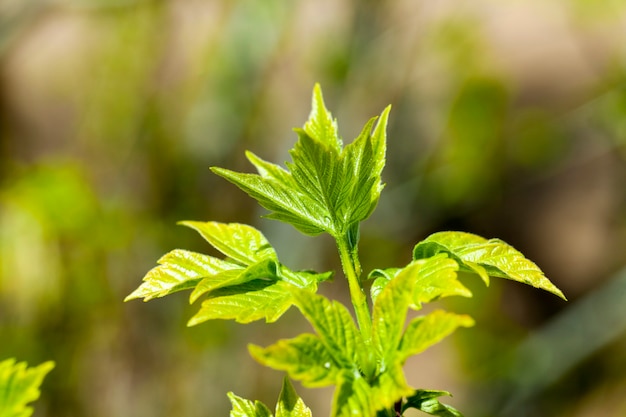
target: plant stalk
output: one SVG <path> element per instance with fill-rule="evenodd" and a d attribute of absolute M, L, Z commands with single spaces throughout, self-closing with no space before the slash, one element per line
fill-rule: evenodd
<path fill-rule="evenodd" d="M 372 321 L 366 295 L 361 284 L 360 275 L 360 266 L 356 252 L 351 250 L 348 239 L 345 237 L 336 239 L 343 270 L 349 284 L 349 288 L 351 299 L 355 312 L 360 331 L 366 346 L 371 346 L 372 334 Z"/>

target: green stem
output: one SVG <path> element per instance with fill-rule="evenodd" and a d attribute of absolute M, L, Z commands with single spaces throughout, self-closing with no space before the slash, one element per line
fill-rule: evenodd
<path fill-rule="evenodd" d="M 358 324 L 364 341 L 367 346 L 371 346 L 372 334 L 372 322 L 366 295 L 361 284 L 360 277 L 360 264 L 358 258 L 358 254 L 350 249 L 350 244 L 347 237 L 336 239 L 343 269 L 349 284 L 351 300 L 354 307 Z"/>

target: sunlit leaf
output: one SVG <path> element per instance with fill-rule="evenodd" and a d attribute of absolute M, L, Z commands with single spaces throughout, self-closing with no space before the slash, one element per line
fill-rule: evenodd
<path fill-rule="evenodd" d="M 195 325 L 211 319 L 231 319 L 243 323 L 264 319 L 269 322 L 276 321 L 293 303 L 292 287 L 315 291 L 319 282 L 329 279 L 333 273 L 328 272 L 320 274 L 307 271 L 293 271 L 278 262 L 275 251 L 261 233 L 253 227 L 235 223 L 228 224 L 213 222 L 194 222 L 189 221 L 181 223 L 196 230 L 213 246 L 226 256 L 225 260 L 185 250 L 175 250 L 167 254 L 159 260 L 160 265 L 154 268 L 144 277 L 144 283 L 125 299 L 142 298 L 146 301 L 186 289 L 192 290 L 189 301 L 194 302 L 202 296 L 206 296 L 199 310 L 189 321 L 188 325 Z"/>
<path fill-rule="evenodd" d="M 337 122 L 333 118 L 331 114 L 327 109 L 324 102 L 321 88 L 319 84 L 315 84 L 312 99 L 312 109 L 308 119 L 303 128 L 307 135 L 314 139 L 338 152 L 341 150 L 342 142 L 338 134 Z"/>
<path fill-rule="evenodd" d="M 413 284 L 412 269 L 408 268 L 402 271 L 393 279 L 389 283 L 382 291 L 375 301 L 373 311 L 373 337 L 374 345 L 378 352 L 381 362 L 380 367 L 382 372 L 388 372 L 387 367 L 393 366 L 404 328 L 407 314 L 411 300 L 411 296 Z M 411 268 L 418 267 L 417 265 Z"/>
<path fill-rule="evenodd" d="M 212 171 L 233 183 L 258 201 L 260 205 L 272 212 L 265 217 L 283 221 L 292 225 L 305 234 L 316 235 L 332 228 L 331 220 L 326 209 L 317 202 L 292 187 L 288 187 L 274 180 L 263 179 L 260 175 L 239 173 L 218 167 L 211 167 Z"/>
<path fill-rule="evenodd" d="M 288 171 L 278 165 L 271 163 L 260 158 L 250 151 L 246 151 L 245 154 L 247 158 L 257 169 L 260 176 L 266 179 L 271 179 L 287 188 L 295 186 L 295 182 Z"/>
<path fill-rule="evenodd" d="M 427 315 L 418 317 L 411 320 L 403 336 L 399 347 L 398 354 L 402 361 L 411 356 L 420 353 L 452 333 L 459 327 L 469 327 L 473 326 L 474 322 L 472 318 L 466 315 L 460 315 L 439 310 L 437 310 Z"/>
<path fill-rule="evenodd" d="M 372 128 L 377 118 L 371 119 L 365 126 L 360 135 L 350 144 L 346 146 L 344 153 L 344 171 L 348 178 L 353 178 L 353 183 L 347 196 L 351 204 L 344 206 L 348 209 L 344 220 L 349 224 L 364 220 L 371 214 L 376 206 L 382 190 L 381 175 L 385 163 L 386 145 L 386 129 L 390 107 L 387 107 L 382 113 L 372 134 Z"/>
<path fill-rule="evenodd" d="M 511 246 L 499 239 L 486 239 L 469 233 L 459 232 L 440 232 L 432 235 L 415 246 L 413 253 L 413 259 L 423 259 L 441 253 L 446 253 L 452 258 L 457 261 L 463 270 L 478 273 L 486 281 L 488 276 L 505 278 L 527 284 L 537 288 L 543 289 L 565 299 L 563 293 L 547 279 L 541 270 L 531 261 L 526 258 L 518 251 Z"/>
<path fill-rule="evenodd" d="M 336 301 L 331 301 L 324 297 L 307 291 L 293 291 L 296 305 L 315 329 L 321 341 L 339 366 L 346 369 L 356 368 L 356 362 L 357 352 L 363 348 L 363 341 L 352 317 L 344 305 Z"/>
<path fill-rule="evenodd" d="M 248 159 L 257 168 L 258 174 L 239 173 L 221 168 L 212 168 L 213 172 L 232 182 L 256 200 L 271 212 L 265 217 L 289 223 L 305 234 L 316 235 L 325 232 L 341 239 L 358 228 L 358 223 L 368 217 L 376 206 L 382 189 L 381 174 L 385 162 L 386 142 L 386 130 L 389 108 L 385 109 L 376 124 L 377 118 L 370 119 L 356 139 L 344 148 L 337 131 L 337 124 L 325 106 L 320 88 L 317 84 L 313 93 L 312 110 L 308 120 L 302 129 L 296 129 L 298 139 L 290 153 L 293 162 L 286 163 L 288 170 L 265 161 L 250 152 L 247 153 Z"/>
<path fill-rule="evenodd" d="M 25 362 L 16 363 L 12 358 L 0 362 L 0 417 L 27 417 L 31 416 L 33 412 L 33 408 L 28 406 L 28 404 L 38 399 L 40 394 L 39 388 L 46 374 L 54 368 L 54 363 L 50 361 L 41 364 L 35 367 L 28 367 Z"/>
<path fill-rule="evenodd" d="M 264 236 L 258 230 L 251 226 L 237 223 L 229 223 L 189 221 L 183 221 L 178 223 L 195 230 L 214 247 L 229 258 L 243 265 L 247 266 L 268 258 L 276 259 L 276 253 Z"/>
<path fill-rule="evenodd" d="M 237 264 L 206 255 L 178 249 L 165 254 L 157 263 L 161 264 L 149 271 L 143 279 L 143 283 L 132 293 L 126 297 L 125 301 L 133 299 L 142 298 L 146 301 L 164 296 L 179 291 L 194 288 L 204 277 L 213 276 L 231 270 L 242 270 L 243 268 Z"/>
<path fill-rule="evenodd" d="M 420 308 L 422 303 L 430 302 L 444 297 L 453 296 L 458 296 L 471 297 L 471 292 L 458 280 L 457 273 L 459 266 L 453 259 L 448 258 L 446 254 L 439 254 L 432 257 L 415 261 L 403 268 L 391 268 L 383 270 L 375 270 L 370 273 L 370 277 L 375 279 L 371 287 L 372 299 L 375 300 L 386 285 L 400 273 L 412 275 L 412 308 Z"/>
<path fill-rule="evenodd" d="M 282 340 L 266 348 L 253 345 L 249 346 L 250 353 L 260 363 L 271 368 L 288 372 L 290 377 L 301 382 L 307 387 L 321 387 L 339 383 L 340 375 L 344 369 L 339 366 L 319 338 L 315 335 L 304 333 L 292 339 Z"/>
<path fill-rule="evenodd" d="M 281 281 L 274 282 L 262 280 L 255 280 L 243 284 L 221 288 L 210 292 L 207 297 L 202 303 L 200 310 L 189 320 L 188 325 L 193 326 L 208 320 L 217 319 L 227 319 L 234 320 L 240 323 L 247 323 L 265 318 L 266 322 L 274 322 L 293 305 L 294 300 L 291 290 L 293 286 L 287 282 Z"/>

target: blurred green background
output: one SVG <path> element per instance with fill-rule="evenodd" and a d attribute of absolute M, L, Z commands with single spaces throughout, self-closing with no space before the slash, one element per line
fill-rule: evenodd
<path fill-rule="evenodd" d="M 1 0 L 0 5 L 0 358 L 16 357 L 33 365 L 51 359 L 58 364 L 44 384 L 35 415 L 61 417 L 187 417 L 228 415 L 227 390 L 274 405 L 283 375 L 258 366 L 247 354 L 246 343 L 265 344 L 309 329 L 293 310 L 276 324 L 255 323 L 245 326 L 218 321 L 191 328 L 184 326 L 195 308 L 183 293 L 147 303 L 123 301 L 162 254 L 177 247 L 206 252 L 211 250 L 194 232 L 174 225 L 181 219 L 248 222 L 263 231 L 288 267 L 327 270 L 340 266 L 328 239 L 303 237 L 289 227 L 260 218 L 264 211 L 237 189 L 208 171 L 211 165 L 250 172 L 242 151 L 249 149 L 267 160 L 285 161 L 296 137 L 291 128 L 302 125 L 308 116 L 312 86 L 319 81 L 346 142 L 356 136 L 364 123 L 391 102 L 386 185 L 378 209 L 362 228 L 362 262 L 365 269 L 406 265 L 414 244 L 436 230 L 461 230 L 504 239 L 536 262 L 571 301 L 567 302 L 519 284 L 494 280 L 489 289 L 470 279 L 476 298 L 450 301 L 443 307 L 473 314 L 478 323 L 406 364 L 413 386 L 453 391 L 450 402 L 473 417 L 626 416 L 626 184 L 626 3 L 621 0 L 478 0 L 474 1 L 184 0 Z M 318 416 L 328 415 L 331 391 L 297 389 Z M 345 301 L 347 287 L 338 279 L 322 291 Z"/>

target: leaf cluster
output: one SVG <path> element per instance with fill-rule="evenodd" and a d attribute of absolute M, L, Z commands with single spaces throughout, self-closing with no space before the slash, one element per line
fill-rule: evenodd
<path fill-rule="evenodd" d="M 439 310 L 409 318 L 409 310 L 420 310 L 423 304 L 449 296 L 471 297 L 471 293 L 458 279 L 458 271 L 474 273 L 489 284 L 489 277 L 499 277 L 525 283 L 565 298 L 535 264 L 505 242 L 462 232 L 441 232 L 429 236 L 414 247 L 411 261 L 403 267 L 376 269 L 362 278 L 358 254 L 359 224 L 371 214 L 379 199 L 382 188 L 381 173 L 385 163 L 386 135 L 389 107 L 377 118 L 370 119 L 356 139 L 345 147 L 338 133 L 337 123 L 324 104 L 320 87 L 315 85 L 310 116 L 302 129 L 296 129 L 298 138 L 285 168 L 263 160 L 249 151 L 247 157 L 257 170 L 258 174 L 240 173 L 221 168 L 212 168 L 213 172 L 232 182 L 270 211 L 267 217 L 289 223 L 305 234 L 314 235 L 326 232 L 336 240 L 344 274 L 348 281 L 356 322 L 346 306 L 316 293 L 319 283 L 330 279 L 332 272 L 293 271 L 280 263 L 275 251 L 259 230 L 243 224 L 188 221 L 181 224 L 196 230 L 216 249 L 224 255 L 223 259 L 179 249 L 167 253 L 144 278 L 144 283 L 126 299 L 142 298 L 146 301 L 182 290 L 191 290 L 190 302 L 204 298 L 199 310 L 188 323 L 193 325 L 212 319 L 231 319 L 243 323 L 261 319 L 272 323 L 294 304 L 312 326 L 313 330 L 265 347 L 249 345 L 250 354 L 261 364 L 279 370 L 308 387 L 336 386 L 332 404 L 331 417 L 365 416 L 374 417 L 395 417 L 411 407 L 435 416 L 460 417 L 461 413 L 437 400 L 450 393 L 443 391 L 415 389 L 407 383 L 403 368 L 407 359 L 437 343 L 460 327 L 471 327 L 474 322 L 469 316 Z M 310 410 L 299 399 L 286 378 L 274 416 L 311 416 Z M 273 415 L 265 405 L 240 398 L 231 393 L 232 417 L 265 417 Z M 369 301 L 364 292 L 365 280 L 371 280 Z"/>

